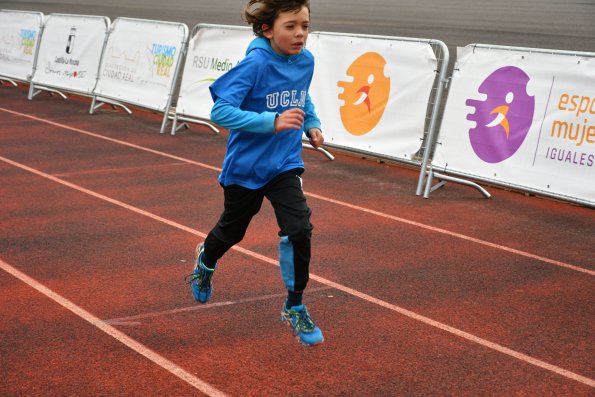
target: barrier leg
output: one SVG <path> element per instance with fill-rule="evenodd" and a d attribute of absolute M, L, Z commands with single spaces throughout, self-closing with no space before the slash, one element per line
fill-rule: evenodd
<path fill-rule="evenodd" d="M 6 78 L 1 78 L 0 81 L 0 86 L 5 84 L 4 83 L 6 82 L 10 84 L 11 84 L 16 87 L 17 85 L 17 84 L 14 80 Z"/>
<path fill-rule="evenodd" d="M 177 112 L 174 112 L 174 116 L 172 118 L 172 126 L 170 134 L 173 136 L 174 136 L 177 130 L 176 128 L 177 126 L 178 115 Z"/>
<path fill-rule="evenodd" d="M 28 99 L 31 100 L 43 91 L 48 92 L 49 95 L 52 96 L 56 94 L 63 98 L 62 99 L 66 100 L 67 96 L 60 91 L 58 90 L 46 87 L 40 87 L 38 86 L 39 89 L 35 90 L 34 88 L 35 88 L 34 84 L 31 84 L 29 90 Z"/>
<path fill-rule="evenodd" d="M 89 111 L 89 114 L 93 114 L 96 109 L 95 104 L 96 106 L 96 96 L 94 95 L 93 94 L 92 101 Z"/>
<path fill-rule="evenodd" d="M 115 107 L 120 107 L 125 110 L 127 114 L 132 114 L 132 111 L 127 107 L 121 103 L 103 98 L 98 98 L 94 95 L 93 97 L 89 113 L 94 115 L 94 112 L 105 104 L 110 104 L 115 110 Z"/>
<path fill-rule="evenodd" d="M 164 115 L 160 130 L 160 134 L 163 134 L 165 131 L 165 129 L 169 121 L 169 112 L 166 110 L 164 113 Z"/>
<path fill-rule="evenodd" d="M 447 181 L 457 183 L 474 188 L 480 192 L 485 198 L 490 198 L 491 194 L 485 189 L 477 183 L 471 181 L 442 174 L 435 173 L 431 168 L 428 173 L 428 178 L 426 182 L 423 198 L 429 198 L 430 193 L 444 186 Z M 431 188 L 432 181 L 435 176 L 440 182 L 432 187 Z"/>
<path fill-rule="evenodd" d="M 34 85 L 32 82 L 29 87 L 28 94 L 27 98 L 29 99 L 27 100 L 32 100 L 34 96 Z"/>
<path fill-rule="evenodd" d="M 189 126 L 187 122 L 182 122 L 181 124 L 177 124 L 177 115 L 174 120 L 174 124 L 172 126 L 171 135 L 175 135 L 175 133 L 182 129 L 189 129 Z"/>
<path fill-rule="evenodd" d="M 207 126 L 208 127 L 216 134 L 219 134 L 220 132 L 220 130 L 218 129 L 213 125 L 209 123 L 205 122 L 199 122 L 198 124 Z"/>
<path fill-rule="evenodd" d="M 315 150 L 321 153 L 330 160 L 332 161 L 335 160 L 335 157 L 329 152 L 325 149 L 321 147 L 317 148 L 315 148 L 309 144 L 304 142 L 302 142 L 302 147 Z"/>
<path fill-rule="evenodd" d="M 431 190 L 431 184 L 433 180 L 433 176 L 434 174 L 432 169 L 431 168 L 427 171 L 422 170 L 423 173 L 424 171 L 424 174 L 427 174 L 425 183 L 425 187 L 423 195 L 423 197 L 427 199 L 429 197 Z"/>
<path fill-rule="evenodd" d="M 172 135 L 173 135 L 182 128 L 189 129 L 189 125 L 188 122 L 200 125 L 209 127 L 216 135 L 220 133 L 219 129 L 212 124 L 208 122 L 194 118 L 185 117 L 180 115 L 176 113 L 175 118 L 175 122 L 182 121 L 182 124 L 176 125 L 175 130 L 172 126 Z"/>

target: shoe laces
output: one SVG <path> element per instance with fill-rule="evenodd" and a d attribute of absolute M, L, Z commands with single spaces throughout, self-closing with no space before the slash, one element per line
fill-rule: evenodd
<path fill-rule="evenodd" d="M 298 321 L 292 322 L 294 333 L 295 336 L 301 331 L 308 333 L 313 332 L 316 326 L 309 313 L 305 306 L 304 309 L 301 311 L 288 310 L 289 315 Z"/>
<path fill-rule="evenodd" d="M 194 282 L 198 285 L 201 290 L 206 290 L 210 287 L 210 283 L 212 276 L 213 272 L 208 272 L 201 268 L 198 268 L 190 274 L 184 277 L 185 284 L 190 284 Z"/>
<path fill-rule="evenodd" d="M 190 284 L 194 282 L 198 285 L 200 290 L 206 291 L 210 286 L 211 284 L 210 282 L 214 271 L 207 271 L 202 262 L 200 257 L 203 247 L 202 243 L 196 246 L 195 253 L 194 261 L 196 266 L 194 271 L 190 274 L 184 277 L 185 284 Z"/>

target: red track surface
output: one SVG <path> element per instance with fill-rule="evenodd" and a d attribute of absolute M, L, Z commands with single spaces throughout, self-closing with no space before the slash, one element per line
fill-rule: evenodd
<path fill-rule="evenodd" d="M 304 153 L 307 168 L 304 184 L 313 213 L 314 231 L 312 277 L 305 303 L 325 334 L 326 342 L 317 348 L 300 347 L 277 317 L 285 294 L 276 263 L 278 245 L 274 215 L 267 204 L 255 219 L 244 241 L 219 262 L 212 305 L 198 306 L 182 279 L 191 270 L 193 247 L 215 223 L 222 207 L 222 192 L 215 179 L 225 151 L 225 137 L 196 126 L 174 137 L 157 133 L 162 117 L 138 110 L 131 116 L 109 111 L 88 115 L 88 101 L 74 97 L 65 102 L 42 94 L 29 102 L 23 88 L 0 88 L 0 395 L 169 395 L 184 396 L 222 393 L 234 396 L 503 396 L 594 396 L 595 381 L 594 248 L 595 212 L 590 209 L 492 188 L 489 201 L 473 190 L 452 184 L 433 193 L 428 201 L 414 195 L 418 171 L 338 154 L 334 163 L 309 150 Z"/>

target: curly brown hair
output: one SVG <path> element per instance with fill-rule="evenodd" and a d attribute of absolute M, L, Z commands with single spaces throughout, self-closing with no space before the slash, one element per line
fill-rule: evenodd
<path fill-rule="evenodd" d="M 298 11 L 305 7 L 310 11 L 310 0 L 250 0 L 244 8 L 243 18 L 247 23 L 251 25 L 256 36 L 264 37 L 263 30 L 263 25 L 267 25 L 269 28 L 272 27 L 279 14 L 282 12 Z"/>

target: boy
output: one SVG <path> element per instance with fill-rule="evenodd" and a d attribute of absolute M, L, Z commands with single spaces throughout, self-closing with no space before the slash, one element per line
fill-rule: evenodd
<path fill-rule="evenodd" d="M 224 211 L 216 225 L 196 250 L 194 271 L 189 278 L 194 298 L 201 303 L 208 302 L 212 292 L 212 277 L 219 259 L 234 245 L 241 241 L 252 218 L 260 209 L 265 197 L 272 203 L 280 231 L 280 269 L 288 294 L 280 316 L 291 326 L 293 333 L 303 345 L 309 346 L 322 343 L 324 339 L 320 329 L 311 318 L 301 299 L 309 278 L 312 225 L 310 221 L 311 211 L 308 207 L 302 188 L 301 175 L 304 171 L 301 138 L 304 131 L 313 147 L 320 147 L 324 141 L 320 128 L 320 123 L 308 94 L 314 68 L 313 55 L 305 49 L 310 19 L 309 0 L 250 0 L 244 9 L 244 17 L 258 37 L 252 41 L 243 60 L 210 86 L 210 90 L 214 103 L 211 115 L 212 121 L 229 129 L 227 149 L 219 181 L 224 191 Z"/>

